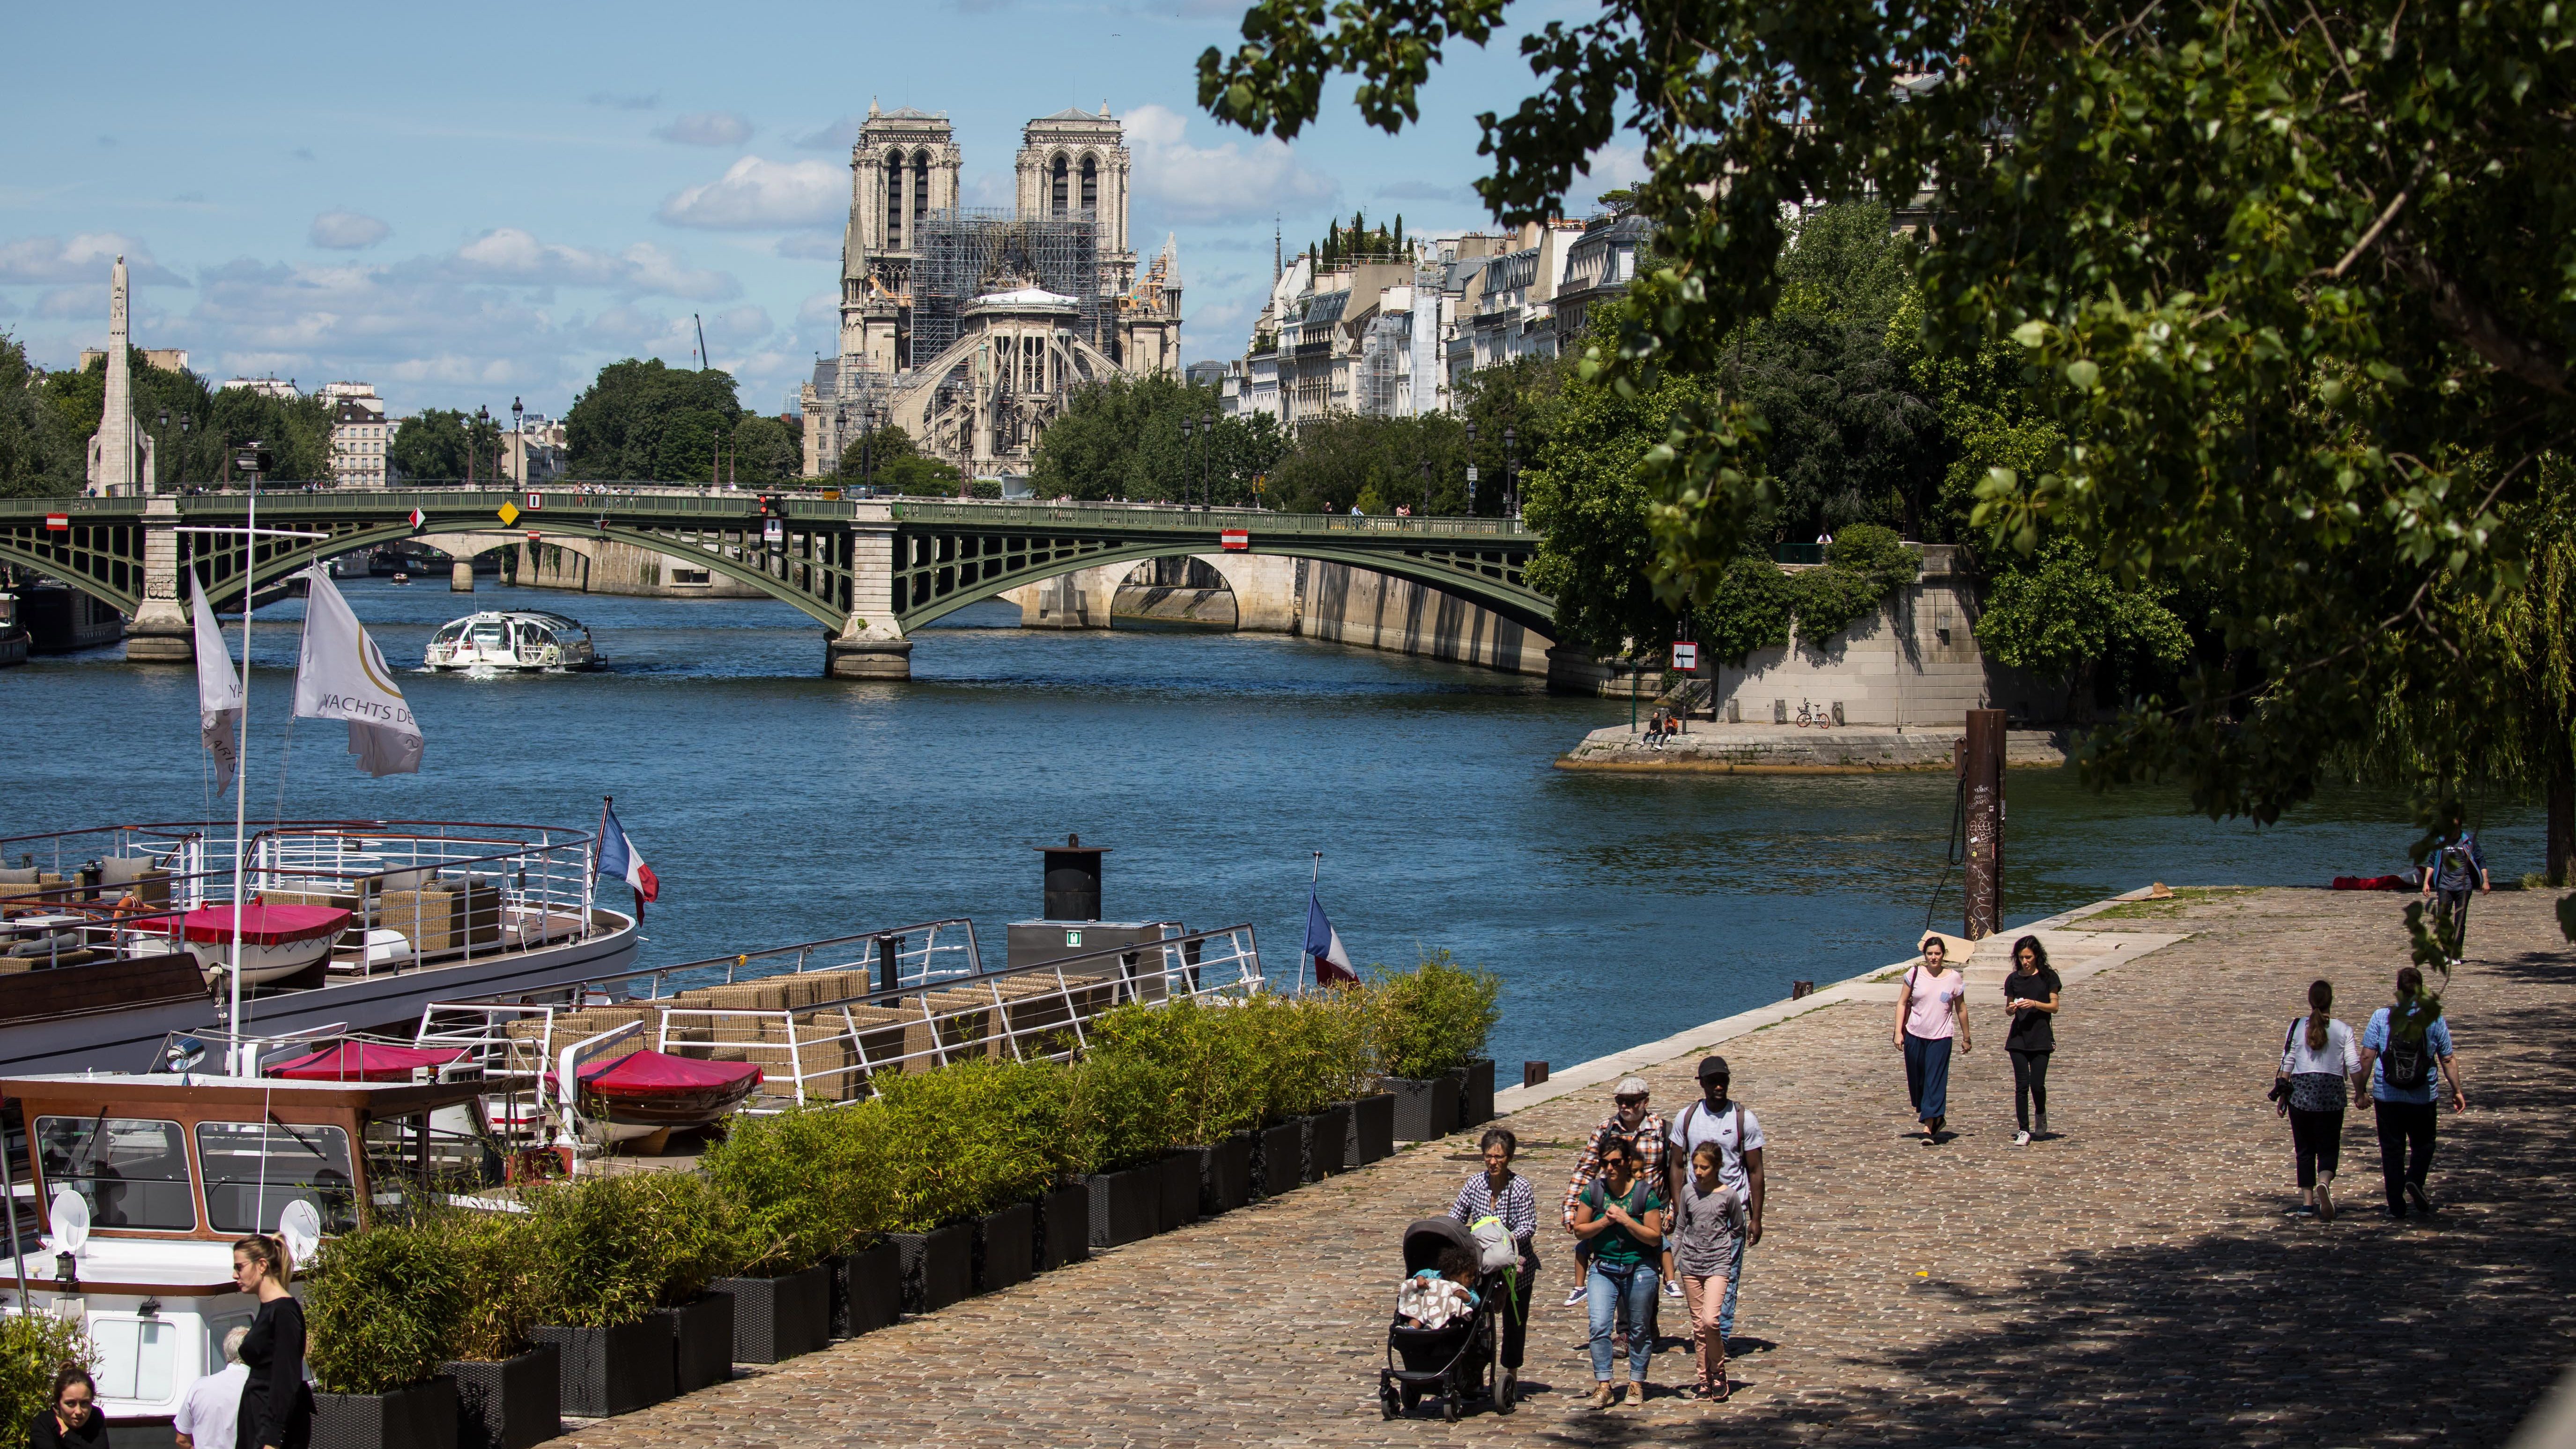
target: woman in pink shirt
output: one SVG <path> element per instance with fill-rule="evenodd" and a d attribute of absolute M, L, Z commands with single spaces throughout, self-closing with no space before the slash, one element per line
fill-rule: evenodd
<path fill-rule="evenodd" d="M 1938 1144 L 1946 1118 L 1946 1089 L 1954 1036 L 1960 1053 L 1971 1050 L 1963 974 L 1946 966 L 1946 943 L 1936 935 L 1926 937 L 1920 946 L 1922 960 L 1907 971 L 1900 988 L 1895 1017 L 1895 1041 L 1904 1056 L 1911 1102 L 1926 1146 Z"/>

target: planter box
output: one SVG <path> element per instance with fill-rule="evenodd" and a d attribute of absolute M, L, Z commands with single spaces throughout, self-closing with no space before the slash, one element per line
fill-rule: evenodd
<path fill-rule="evenodd" d="M 311 1440 L 312 1449 L 456 1449 L 458 1424 L 456 1380 L 442 1375 L 376 1395 L 315 1393 Z"/>
<path fill-rule="evenodd" d="M 1390 1156 L 1393 1151 L 1395 1097 L 1382 1092 L 1356 1100 L 1351 1105 L 1351 1125 L 1345 1139 L 1345 1168 L 1362 1166 Z"/>
<path fill-rule="evenodd" d="M 769 1278 L 723 1278 L 709 1284 L 710 1295 L 731 1297 L 730 1363 L 774 1363 L 820 1349 L 828 1343 L 831 1323 L 832 1270 L 825 1265 Z"/>
<path fill-rule="evenodd" d="M 845 1337 L 854 1336 L 897 1324 L 902 1313 L 902 1257 L 899 1247 L 889 1239 L 840 1258 L 841 1269 L 833 1333 Z"/>
<path fill-rule="evenodd" d="M 560 1413 L 571 1416 L 599 1418 L 623 1414 L 662 1402 L 675 1395 L 672 1318 L 656 1313 L 633 1323 L 602 1328 L 538 1326 L 531 1335 L 538 1344 L 554 1346 L 559 1354 Z"/>
<path fill-rule="evenodd" d="M 1474 1129 L 1494 1118 L 1494 1062 L 1490 1059 L 1474 1059 L 1447 1075 L 1459 1083 L 1459 1108 L 1458 1125 L 1460 1129 Z"/>
<path fill-rule="evenodd" d="M 1025 1201 L 973 1220 L 972 1280 L 975 1293 L 990 1293 L 1028 1281 L 1036 1272 L 1035 1207 Z"/>
<path fill-rule="evenodd" d="M 1203 1218 L 1235 1210 L 1251 1201 L 1251 1160 L 1253 1141 L 1250 1133 L 1233 1133 L 1211 1146 L 1185 1147 L 1181 1151 L 1196 1158 L 1200 1168 L 1200 1214 Z"/>
<path fill-rule="evenodd" d="M 1296 1188 L 1303 1179 L 1303 1140 L 1305 1128 L 1302 1119 L 1292 1120 L 1255 1131 L 1252 1173 L 1254 1192 L 1262 1198 L 1276 1197 Z"/>
<path fill-rule="evenodd" d="M 890 1235 L 901 1256 L 903 1310 L 915 1314 L 932 1312 L 970 1296 L 974 1290 L 972 1272 L 973 1224 L 960 1222 L 922 1233 L 900 1233 Z"/>
<path fill-rule="evenodd" d="M 1079 1182 L 1046 1193 L 1035 1202 L 1036 1270 L 1042 1273 L 1088 1259 L 1090 1246 L 1089 1193 Z"/>
<path fill-rule="evenodd" d="M 1431 1079 L 1379 1078 L 1381 1085 L 1394 1095 L 1393 1137 L 1401 1141 L 1426 1141 L 1443 1137 L 1458 1129 L 1460 1080 L 1449 1075 Z"/>
<path fill-rule="evenodd" d="M 1088 1195 L 1089 1247 L 1095 1249 L 1117 1247 L 1149 1237 L 1159 1230 L 1161 1170 L 1158 1164 L 1114 1173 L 1088 1175 L 1081 1180 Z"/>
<path fill-rule="evenodd" d="M 1347 1103 L 1333 1103 L 1309 1119 L 1306 1137 L 1305 1180 L 1313 1183 L 1344 1171 L 1350 1163 L 1347 1154 L 1348 1138 L 1351 1132 L 1351 1106 Z"/>
<path fill-rule="evenodd" d="M 656 1315 L 670 1324 L 675 1393 L 685 1394 L 729 1379 L 734 1358 L 735 1304 L 731 1296 L 711 1293 L 688 1304 L 659 1310 Z"/>
<path fill-rule="evenodd" d="M 560 1351 L 554 1344 L 541 1344 L 524 1353 L 499 1362 L 457 1361 L 442 1365 L 443 1371 L 455 1380 L 458 1398 L 457 1449 L 525 1449 L 560 1436 Z"/>
<path fill-rule="evenodd" d="M 1158 1231 L 1167 1232 L 1195 1223 L 1199 1217 L 1199 1164 L 1195 1154 L 1178 1152 L 1165 1157 L 1157 1166 L 1160 1173 Z"/>

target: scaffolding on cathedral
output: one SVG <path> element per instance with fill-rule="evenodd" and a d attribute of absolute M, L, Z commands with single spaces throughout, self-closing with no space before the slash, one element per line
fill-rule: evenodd
<path fill-rule="evenodd" d="M 960 208 L 927 213 L 915 234 L 916 257 L 910 275 L 909 359 L 913 367 L 927 366 L 961 336 L 963 308 L 982 294 L 1032 285 L 1073 299 L 1078 309 L 1076 331 L 1081 340 L 1114 356 L 1113 342 L 1106 336 L 1110 301 L 1104 294 L 1098 258 L 1098 226 L 1091 211 L 1041 218 L 1023 218 L 1001 209 Z"/>

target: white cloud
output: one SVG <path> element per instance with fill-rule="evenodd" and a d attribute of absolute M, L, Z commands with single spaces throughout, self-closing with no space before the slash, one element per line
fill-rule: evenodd
<path fill-rule="evenodd" d="M 820 161 L 772 162 L 757 156 L 745 156 L 730 166 L 718 181 L 684 189 L 666 199 L 658 214 L 662 221 L 675 225 L 724 229 L 777 229 L 813 226 L 837 219 L 846 213 L 849 184 L 847 168 Z"/>
<path fill-rule="evenodd" d="M 1298 160 L 1291 147 L 1274 139 L 1257 140 L 1247 151 L 1241 142 L 1229 141 L 1214 147 L 1192 146 L 1185 139 L 1187 119 L 1167 108 L 1151 104 L 1136 108 L 1125 118 L 1127 139 L 1134 156 L 1133 182 L 1136 194 L 1166 219 L 1187 222 L 1220 222 L 1323 204 L 1338 195 L 1338 182 Z"/>
<path fill-rule="evenodd" d="M 1645 179 L 1650 172 L 1641 146 L 1613 143 L 1596 150 L 1588 159 L 1588 172 L 1576 178 L 1568 193 L 1568 199 L 1596 200 L 1601 193 L 1608 190 L 1630 187 Z"/>
<path fill-rule="evenodd" d="M 131 278 L 137 285 L 188 285 L 184 279 L 155 262 L 142 242 L 119 233 L 86 233 L 73 236 L 68 242 L 53 236 L 30 237 L 0 245 L 0 284 L 93 283 L 104 291 L 109 282 L 111 266 L 118 255 L 126 257 Z"/>
<path fill-rule="evenodd" d="M 672 254 L 649 243 L 636 243 L 618 255 L 561 244 L 547 244 L 521 228 L 497 228 L 464 244 L 442 267 L 461 280 L 543 286 L 556 285 L 609 288 L 629 295 L 660 294 L 696 300 L 723 300 L 739 294 L 740 286 L 728 273 L 686 267 Z"/>
<path fill-rule="evenodd" d="M 681 115 L 654 132 L 657 137 L 679 144 L 715 147 L 736 147 L 751 136 L 753 128 L 746 118 L 735 112 L 696 112 Z"/>
<path fill-rule="evenodd" d="M 390 235 L 390 226 L 377 218 L 345 210 L 333 210 L 316 215 L 307 238 L 317 248 L 348 250 L 363 249 L 378 244 Z"/>
<path fill-rule="evenodd" d="M 95 288 L 64 287 L 50 290 L 38 300 L 34 308 L 34 316 L 50 319 L 105 319 L 109 305 L 102 292 Z"/>

